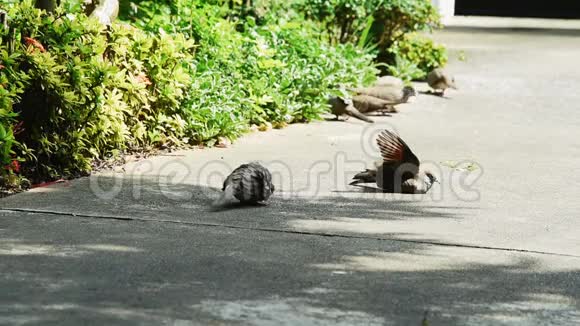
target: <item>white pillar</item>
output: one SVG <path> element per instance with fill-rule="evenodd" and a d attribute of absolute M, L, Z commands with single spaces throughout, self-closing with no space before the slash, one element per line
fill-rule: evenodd
<path fill-rule="evenodd" d="M 442 23 L 445 24 L 449 19 L 450 18 L 454 16 L 455 6 L 455 0 L 432 0 L 432 2 L 437 9 L 438 9 L 441 16 Z"/>

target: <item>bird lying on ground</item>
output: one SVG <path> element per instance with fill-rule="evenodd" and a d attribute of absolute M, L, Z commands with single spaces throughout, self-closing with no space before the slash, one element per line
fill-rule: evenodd
<path fill-rule="evenodd" d="M 397 87 L 404 87 L 404 83 L 402 79 L 392 76 L 383 76 L 378 78 L 376 82 L 375 81 L 374 86 L 378 86 Z"/>
<path fill-rule="evenodd" d="M 427 82 L 430 87 L 435 91 L 434 93 L 440 96 L 443 96 L 446 89 L 450 88 L 454 89 L 458 89 L 455 83 L 454 77 L 453 77 L 448 74 L 441 68 L 436 68 L 428 74 L 427 78 Z"/>
<path fill-rule="evenodd" d="M 413 96 L 417 96 L 417 92 L 413 87 L 409 86 L 398 87 L 396 86 L 372 86 L 363 88 L 348 89 L 360 95 L 365 95 L 374 97 L 379 98 L 388 102 L 392 105 L 396 105 L 408 102 L 409 98 Z"/>
<path fill-rule="evenodd" d="M 350 183 L 352 185 L 375 182 L 380 189 L 385 192 L 396 193 L 418 193 L 423 194 L 427 192 L 438 179 L 429 171 L 421 169 L 419 160 L 404 141 L 397 135 L 390 131 L 384 130 L 379 135 L 377 139 L 377 143 L 380 149 L 383 161 L 375 163 L 375 169 L 368 169 L 359 173 L 353 177 L 354 181 Z"/>
<path fill-rule="evenodd" d="M 222 193 L 218 199 L 213 202 L 214 206 L 220 206 L 234 202 L 236 198 L 241 204 L 257 204 L 267 201 L 275 190 L 269 170 L 257 162 L 249 162 L 251 163 L 241 165 L 232 172 L 226 179 L 223 184 Z"/>
<path fill-rule="evenodd" d="M 395 107 L 388 101 L 375 97 L 367 95 L 357 95 L 352 98 L 352 101 L 355 107 L 359 112 L 364 113 L 378 112 L 385 113 L 396 113 L 397 111 Z"/>
<path fill-rule="evenodd" d="M 336 115 L 336 120 L 338 120 L 339 116 L 344 115 L 351 116 L 363 121 L 370 123 L 373 123 L 374 121 L 367 117 L 362 113 L 358 111 L 353 102 L 353 100 L 349 99 L 343 99 L 339 97 L 334 97 L 328 100 L 331 106 L 331 110 L 332 114 Z"/>

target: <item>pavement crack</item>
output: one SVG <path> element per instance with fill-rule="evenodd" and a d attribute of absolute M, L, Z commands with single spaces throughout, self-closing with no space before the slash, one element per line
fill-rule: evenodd
<path fill-rule="evenodd" d="M 575 255 L 533 250 L 500 247 L 451 243 L 432 241 L 394 238 L 387 237 L 354 235 L 326 232 L 302 231 L 298 230 L 262 227 L 255 227 L 226 224 L 203 222 L 146 218 L 129 216 L 99 215 L 35 209 L 11 208 L 0 208 L 0 212 L 21 212 L 33 214 L 39 214 L 65 216 L 85 218 L 130 221 L 174 224 L 192 226 L 223 228 L 245 230 L 280 233 L 301 235 L 327 237 L 332 237 L 350 239 L 356 239 L 386 241 L 449 247 L 472 249 L 489 250 L 511 252 L 567 257 L 580 258 L 580 255 Z"/>

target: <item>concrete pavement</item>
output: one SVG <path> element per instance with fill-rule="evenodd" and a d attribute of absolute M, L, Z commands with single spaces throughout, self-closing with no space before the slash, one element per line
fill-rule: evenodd
<path fill-rule="evenodd" d="M 579 104 L 580 38 L 569 33 L 445 31 L 435 36 L 452 50 L 449 70 L 454 73 L 461 90 L 448 93 L 448 99 L 422 95 L 393 117 L 377 117 L 373 126 L 357 121 L 312 123 L 248 136 L 228 148 L 176 152 L 129 164 L 121 169 L 0 199 L 0 271 L 0 324 L 13 325 L 372 325 L 420 325 L 426 311 L 429 325 L 572 325 L 580 322 L 580 239 L 578 229 L 580 182 Z M 372 135 L 381 128 L 395 128 L 418 156 L 438 173 L 443 183 L 425 196 L 382 194 L 347 186 L 350 177 L 377 157 Z M 262 160 L 274 173 L 278 191 L 269 206 L 212 211 L 208 206 L 225 176 L 234 167 L 249 160 Z M 478 169 L 470 173 L 449 168 L 449 162 L 471 162 Z M 467 62 L 456 61 L 458 50 L 466 54 Z"/>

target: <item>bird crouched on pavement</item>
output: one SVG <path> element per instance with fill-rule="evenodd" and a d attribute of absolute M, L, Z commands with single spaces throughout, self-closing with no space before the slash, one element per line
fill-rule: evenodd
<path fill-rule="evenodd" d="M 393 113 L 397 112 L 396 108 L 389 102 L 379 98 L 367 95 L 355 95 L 352 99 L 354 105 L 356 109 L 360 112 L 364 114 L 375 112 L 379 112 L 384 114 L 389 113 Z"/>
<path fill-rule="evenodd" d="M 349 184 L 353 185 L 365 183 L 375 182 L 378 187 L 385 192 L 396 193 L 414 193 L 423 194 L 428 192 L 435 182 L 439 181 L 430 171 L 421 169 L 419 160 L 404 141 L 396 134 L 388 130 L 384 130 L 378 136 L 377 141 L 383 161 L 375 163 L 375 169 L 368 169 L 359 173 L 353 177 L 354 181 Z"/>
<path fill-rule="evenodd" d="M 348 89 L 360 95 L 365 95 L 370 96 L 381 99 L 389 103 L 394 106 L 400 104 L 408 102 L 410 97 L 417 96 L 417 91 L 411 86 L 371 86 L 362 88 Z"/>
<path fill-rule="evenodd" d="M 450 88 L 454 89 L 458 89 L 456 85 L 454 77 L 451 76 L 441 68 L 436 68 L 428 74 L 427 78 L 427 82 L 430 87 L 434 90 L 437 95 L 443 96 L 446 89 Z"/>
<path fill-rule="evenodd" d="M 231 173 L 226 179 L 223 184 L 222 193 L 218 199 L 213 202 L 214 206 L 220 206 L 232 203 L 237 199 L 241 204 L 254 204 L 263 203 L 268 200 L 271 195 L 276 190 L 272 182 L 272 176 L 269 170 L 257 162 L 251 162 L 246 164 L 242 164 Z"/>
<path fill-rule="evenodd" d="M 401 88 L 405 86 L 403 80 L 397 77 L 391 76 L 382 76 L 377 79 L 373 86 L 400 87 L 402 87 Z"/>

